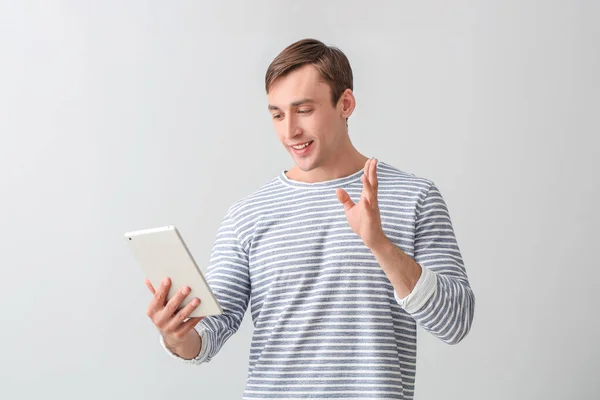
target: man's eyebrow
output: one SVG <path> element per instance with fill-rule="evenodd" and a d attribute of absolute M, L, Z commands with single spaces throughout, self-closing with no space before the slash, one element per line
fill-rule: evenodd
<path fill-rule="evenodd" d="M 305 104 L 310 103 L 314 103 L 316 102 L 312 99 L 308 98 L 303 98 L 305 99 L 298 100 L 291 103 L 290 105 L 294 107 Z M 270 110 L 280 110 L 280 108 L 278 107 L 273 105 L 269 105 L 268 108 Z"/>
<path fill-rule="evenodd" d="M 308 103 L 314 103 L 315 101 L 309 98 L 305 98 L 291 103 L 292 106 L 297 106 Z"/>

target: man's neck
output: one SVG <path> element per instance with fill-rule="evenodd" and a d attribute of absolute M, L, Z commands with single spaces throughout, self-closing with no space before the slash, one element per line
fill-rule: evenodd
<path fill-rule="evenodd" d="M 333 158 L 326 161 L 326 164 L 323 164 L 311 171 L 307 172 L 300 170 L 296 165 L 286 174 L 290 179 L 309 183 L 322 182 L 345 177 L 353 174 L 361 170 L 364 166 L 368 158 L 360 153 L 352 146 L 349 151 L 339 153 Z"/>

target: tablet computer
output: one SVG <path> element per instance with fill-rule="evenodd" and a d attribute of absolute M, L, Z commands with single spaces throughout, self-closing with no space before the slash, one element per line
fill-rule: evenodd
<path fill-rule="evenodd" d="M 222 314 L 223 310 L 194 259 L 177 228 L 173 225 L 134 231 L 125 233 L 125 240 L 146 277 L 157 291 L 164 277 L 170 277 L 171 285 L 167 297 L 167 301 L 182 287 L 187 286 L 191 289 L 190 293 L 182 302 L 178 310 L 184 307 L 195 297 L 201 299 L 200 303 L 189 317 L 202 317 Z"/>

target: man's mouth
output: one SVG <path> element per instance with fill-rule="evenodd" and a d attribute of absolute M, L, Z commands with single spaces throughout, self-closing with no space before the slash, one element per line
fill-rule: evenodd
<path fill-rule="evenodd" d="M 302 144 L 290 146 L 293 148 L 297 150 L 301 150 L 305 148 L 311 144 L 313 143 L 313 141 L 309 141 Z"/>
<path fill-rule="evenodd" d="M 312 149 L 313 140 L 310 141 L 289 146 L 293 149 L 294 154 L 298 156 L 307 156 Z"/>

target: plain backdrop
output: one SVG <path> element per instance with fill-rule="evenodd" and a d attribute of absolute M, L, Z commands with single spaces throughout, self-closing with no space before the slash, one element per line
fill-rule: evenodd
<path fill-rule="evenodd" d="M 446 199 L 477 301 L 472 332 L 457 346 L 446 345 L 420 329 L 415 399 L 596 399 L 600 397 L 599 246 L 600 3 L 595 1 L 301 1 L 45 1 L 1 0 L 0 5 L 0 399 L 240 399 L 245 383 L 252 326 L 250 315 L 213 361 L 201 366 L 186 365 L 169 357 L 160 346 L 157 331 L 145 313 L 151 295 L 123 237 L 125 231 L 169 224 L 177 225 L 204 271 L 220 220 L 230 204 L 256 190 L 293 162 L 276 138 L 267 108 L 263 73 L 279 51 L 299 38 L 314 37 L 344 50 L 354 69 L 357 107 L 349 122 L 351 138 L 360 152 L 436 182 Z"/>

